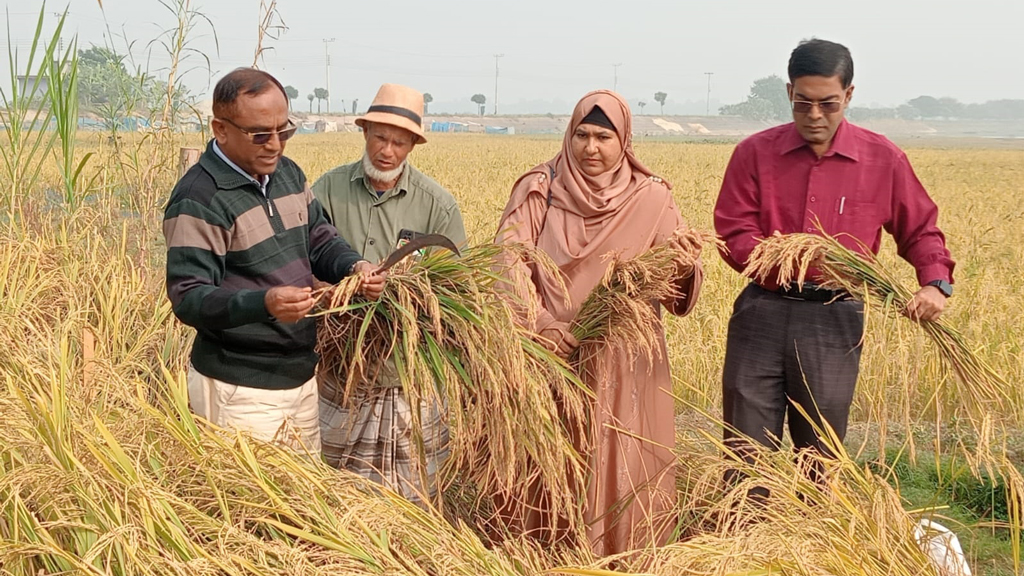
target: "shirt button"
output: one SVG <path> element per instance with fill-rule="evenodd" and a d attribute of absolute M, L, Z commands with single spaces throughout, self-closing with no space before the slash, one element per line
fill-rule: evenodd
<path fill-rule="evenodd" d="M 372 246 L 375 245 L 375 240 L 371 238 L 371 239 L 368 240 L 368 244 Z"/>
<path fill-rule="evenodd" d="M 808 233 L 813 233 L 814 231 L 814 229 L 810 227 L 806 229 Z"/>
<path fill-rule="evenodd" d="M 816 198 L 814 197 L 810 197 L 810 202 L 812 202 L 812 203 L 816 201 Z"/>

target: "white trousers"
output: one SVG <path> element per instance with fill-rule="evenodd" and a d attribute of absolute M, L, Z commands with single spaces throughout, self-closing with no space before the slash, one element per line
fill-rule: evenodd
<path fill-rule="evenodd" d="M 220 428 L 244 431 L 256 439 L 276 443 L 300 451 L 307 451 L 319 457 L 321 450 L 319 415 L 319 401 L 316 378 L 312 378 L 300 387 L 284 390 L 271 390 L 235 385 L 205 376 L 197 371 L 190 364 L 187 380 L 189 403 L 193 412 Z"/>

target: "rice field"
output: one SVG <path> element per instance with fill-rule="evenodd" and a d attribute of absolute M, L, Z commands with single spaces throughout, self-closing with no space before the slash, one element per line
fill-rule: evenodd
<path fill-rule="evenodd" d="M 1024 179 L 1024 150 L 947 149 L 908 149 L 915 171 L 940 207 L 940 223 L 956 263 L 956 293 L 947 312 L 949 321 L 963 331 L 968 339 L 1008 382 L 1024 382 L 1024 278 L 1019 271 L 1024 263 L 1024 246 L 1017 238 L 1024 226 L 1024 206 L 1019 199 L 1019 188 Z M 898 421 L 905 425 L 931 424 L 954 411 L 958 403 L 957 384 L 927 347 L 927 341 L 913 325 L 870 317 L 856 409 L 858 421 Z M 455 194 L 463 211 L 471 243 L 491 239 L 512 184 L 521 173 L 558 152 L 561 139 L 499 138 L 441 135 L 413 151 L 411 161 Z M 705 254 L 708 289 L 691 317 L 669 320 L 669 344 L 678 395 L 702 408 L 713 409 L 720 403 L 719 380 L 727 323 L 733 301 L 745 282 L 715 254 Z M 712 231 L 712 211 L 724 169 L 734 144 L 728 143 L 637 142 L 637 155 L 653 170 L 673 184 L 673 194 L 684 218 L 692 227 Z M 336 164 L 357 159 L 362 141 L 358 135 L 306 135 L 289 144 L 288 153 L 304 167 L 311 181 Z M 882 261 L 901 271 L 904 282 L 914 283 L 912 267 L 897 258 L 892 240 L 883 240 Z M 1019 394 L 1008 412 L 1019 414 L 1024 400 Z"/>
<path fill-rule="evenodd" d="M 714 254 L 705 254 L 706 284 L 694 313 L 666 321 L 680 431 L 680 544 L 615 559 L 594 559 L 584 551 L 550 553 L 519 542 L 489 549 L 469 528 L 457 527 L 321 466 L 244 440 L 207 434 L 188 417 L 181 391 L 191 332 L 174 319 L 163 291 L 162 207 L 177 176 L 177 145 L 202 146 L 196 137 L 173 142 L 126 137 L 115 146 L 105 135 L 79 133 L 75 158 L 91 153 L 75 205 L 67 203 L 58 148 L 41 161 L 40 178 L 28 189 L 6 180 L 0 186 L 0 412 L 0 574 L 72 573 L 309 574 L 332 573 L 423 574 L 642 573 L 749 574 L 926 574 L 929 566 L 911 540 L 912 524 L 921 514 L 885 482 L 896 475 L 883 465 L 866 466 L 893 452 L 938 468 L 942 458 L 960 458 L 973 473 L 1017 479 L 1024 452 L 1024 242 L 1024 207 L 1019 200 L 1024 174 L 1024 150 L 908 148 L 916 172 L 940 207 L 940 223 L 957 264 L 956 290 L 945 317 L 971 347 L 1007 384 L 988 420 L 961 410 L 968 394 L 923 331 L 905 319 L 870 313 L 850 439 L 825 493 L 801 480 L 799 465 L 783 454 L 750 471 L 780 499 L 766 509 L 744 512 L 743 486 L 726 494 L 716 481 L 730 464 L 717 454 L 720 375 L 730 308 L 745 281 Z M 457 196 L 472 244 L 490 241 L 513 182 L 522 172 L 557 153 L 559 138 L 435 135 L 409 158 Z M 711 230 L 712 208 L 733 143 L 637 142 L 637 156 L 669 182 L 684 218 L 696 229 Z M 363 139 L 353 133 L 296 136 L 285 153 L 305 169 L 310 182 L 332 167 L 358 159 Z M 1019 554 L 1020 492 L 1009 496 L 1010 521 L 954 528 L 962 534 L 999 531 Z M 914 275 L 887 240 L 880 260 L 912 284 Z M 1019 563 L 1008 557 L 974 565 L 976 573 L 1022 573 Z"/>

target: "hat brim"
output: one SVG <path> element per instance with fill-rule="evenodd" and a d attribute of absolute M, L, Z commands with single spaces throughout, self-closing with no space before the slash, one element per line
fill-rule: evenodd
<path fill-rule="evenodd" d="M 370 112 L 354 120 L 356 125 L 365 130 L 365 122 L 386 124 L 404 129 L 414 134 L 418 139 L 417 143 L 422 144 L 427 142 L 422 126 L 407 118 L 398 115 L 385 112 Z"/>

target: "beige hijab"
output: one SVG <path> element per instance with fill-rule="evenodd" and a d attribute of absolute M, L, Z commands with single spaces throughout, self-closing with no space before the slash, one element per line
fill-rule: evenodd
<path fill-rule="evenodd" d="M 634 256 L 650 247 L 662 230 L 673 228 L 678 220 L 669 192 L 670 186 L 656 176 L 634 156 L 631 137 L 631 114 L 627 103 L 615 92 L 600 90 L 585 95 L 576 106 L 564 137 L 562 149 L 554 159 L 533 169 L 517 181 L 502 218 L 502 226 L 511 225 L 535 231 L 535 238 L 527 238 L 515 233 L 502 235 L 508 240 L 531 240 L 554 260 L 568 280 L 570 306 L 565 306 L 562 292 L 555 281 L 534 269 L 533 279 L 544 306 L 557 321 L 569 322 L 584 299 L 600 280 L 608 264 L 606 256 L 613 253 L 625 258 Z M 596 177 L 586 175 L 571 153 L 571 140 L 579 124 L 598 105 L 615 127 L 615 131 L 622 145 L 622 153 L 612 169 Z M 528 211 L 534 222 L 521 222 L 524 203 L 538 202 L 542 197 L 547 209 Z"/>

